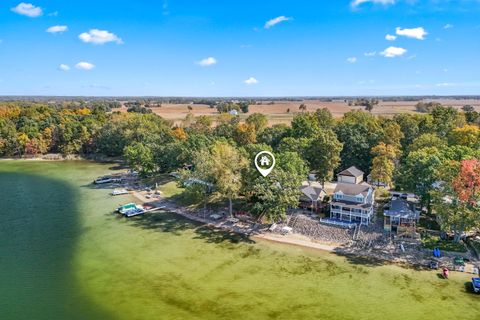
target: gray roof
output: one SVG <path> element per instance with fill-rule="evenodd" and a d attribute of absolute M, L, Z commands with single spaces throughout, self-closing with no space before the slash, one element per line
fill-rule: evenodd
<path fill-rule="evenodd" d="M 300 187 L 300 191 L 309 199 L 313 201 L 319 201 L 323 200 L 323 197 L 326 193 L 321 186 L 315 186 L 313 182 L 312 184 L 305 184 Z"/>
<path fill-rule="evenodd" d="M 339 173 L 339 175 L 349 176 L 356 177 L 362 176 L 365 173 L 354 166 L 351 166 L 351 167 Z"/>
<path fill-rule="evenodd" d="M 407 219 L 419 219 L 419 212 L 415 210 L 415 204 L 400 198 L 395 198 L 390 201 L 388 210 L 384 210 L 384 215 L 386 216 Z"/>
<path fill-rule="evenodd" d="M 363 196 L 367 196 L 369 191 L 371 188 L 370 184 L 365 183 L 359 184 L 341 183 L 337 183 L 334 193 L 341 191 L 343 194 L 351 196 L 355 196 L 359 194 L 362 194 Z"/>

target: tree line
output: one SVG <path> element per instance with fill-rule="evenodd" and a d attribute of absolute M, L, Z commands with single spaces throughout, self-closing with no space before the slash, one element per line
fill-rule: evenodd
<path fill-rule="evenodd" d="M 327 108 L 295 115 L 290 125 L 281 124 L 269 126 L 267 117 L 259 113 L 250 114 L 243 123 L 239 117 L 226 113 L 231 106 L 226 105 L 224 111 L 214 118 L 207 116 L 194 117 L 190 114 L 181 125 L 176 126 L 155 114 L 142 112 L 138 105 L 130 105 L 132 112 L 120 113 L 101 105 L 48 105 L 40 103 L 2 103 L 0 107 L 0 156 L 4 157 L 33 155 L 54 152 L 66 154 L 99 154 L 111 157 L 122 157 L 134 168 L 144 175 L 182 170 L 184 178 L 205 181 L 205 185 L 191 184 L 189 188 L 204 195 L 211 191 L 210 185 L 229 202 L 231 211 L 233 201 L 240 197 L 250 203 L 253 214 L 275 220 L 284 216 L 288 207 L 297 206 L 300 195 L 298 187 L 310 171 L 315 173 L 318 181 L 322 183 L 333 179 L 337 171 L 354 165 L 369 174 L 374 185 L 388 185 L 400 190 L 412 191 L 419 195 L 424 206 L 442 215 L 442 228 L 458 234 L 477 225 L 479 221 L 478 204 L 480 197 L 480 182 L 470 176 L 479 174 L 480 144 L 479 118 L 468 113 L 477 112 L 468 107 L 463 111 L 437 104 L 424 114 L 398 114 L 391 118 L 373 116 L 368 112 L 357 110 L 348 112 L 340 119 L 334 119 Z M 253 160 L 255 154 L 263 150 L 272 151 L 277 156 L 277 166 L 267 178 L 260 178 L 254 167 Z M 476 192 L 465 197 L 461 180 Z M 457 204 L 455 214 L 451 209 L 452 203 Z"/>

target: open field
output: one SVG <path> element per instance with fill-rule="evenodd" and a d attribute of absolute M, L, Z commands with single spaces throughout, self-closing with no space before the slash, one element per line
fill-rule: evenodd
<path fill-rule="evenodd" d="M 248 115 L 256 112 L 265 114 L 269 116 L 270 125 L 282 123 L 290 123 L 294 115 L 300 112 L 299 107 L 302 103 L 307 105 L 307 111 L 314 111 L 320 108 L 328 108 L 336 118 L 340 118 L 348 111 L 356 109 L 365 109 L 360 106 L 349 106 L 347 101 L 343 100 L 324 101 L 318 100 L 301 100 L 297 101 L 265 101 L 255 105 L 250 105 L 248 114 L 239 113 L 242 119 L 246 118 Z M 160 107 L 152 108 L 153 112 L 168 120 L 172 121 L 176 124 L 180 124 L 185 118 L 189 111 L 195 116 L 206 115 L 215 117 L 219 114 L 215 108 L 210 108 L 208 105 L 186 104 L 164 104 Z M 379 105 L 375 107 L 372 113 L 376 115 L 385 116 L 392 116 L 399 113 L 417 113 L 414 106 L 420 101 L 397 101 L 389 100 L 387 101 L 380 101 Z M 436 100 L 424 100 L 427 101 L 435 101 L 447 106 L 452 106 L 459 109 L 466 105 L 471 105 L 475 107 L 478 112 L 480 109 L 480 100 L 468 99 L 440 99 Z M 122 107 L 119 111 L 126 112 L 126 108 Z M 191 112 L 188 107 L 192 108 Z"/>

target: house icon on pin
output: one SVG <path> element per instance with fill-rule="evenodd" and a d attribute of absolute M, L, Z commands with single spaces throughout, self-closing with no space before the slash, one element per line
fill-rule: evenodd
<path fill-rule="evenodd" d="M 270 166 L 270 161 L 267 156 L 263 156 L 260 160 L 260 165 L 263 166 Z"/>

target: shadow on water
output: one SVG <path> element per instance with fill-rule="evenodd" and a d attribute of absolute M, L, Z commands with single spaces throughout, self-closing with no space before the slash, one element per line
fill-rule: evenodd
<path fill-rule="evenodd" d="M 256 242 L 247 236 L 237 233 L 224 230 L 220 230 L 209 226 L 204 225 L 198 222 L 186 219 L 174 213 L 164 212 L 148 214 L 143 216 L 130 218 L 129 221 L 137 227 L 140 227 L 144 229 L 155 230 L 162 232 L 168 232 L 172 234 L 179 235 L 188 230 L 192 230 L 195 234 L 194 239 L 199 239 L 209 243 L 248 243 L 252 244 Z"/>
<path fill-rule="evenodd" d="M 92 303 L 84 296 L 74 273 L 73 263 L 76 240 L 80 232 L 75 192 L 71 186 L 60 181 L 39 176 L 20 173 L 0 173 L 0 218 L 0 301 L 1 319 L 33 319 L 37 320 L 48 319 L 109 319 L 109 316 Z"/>

